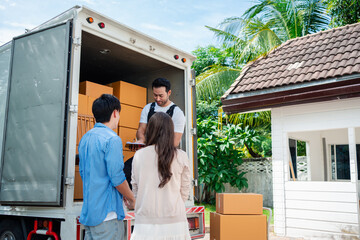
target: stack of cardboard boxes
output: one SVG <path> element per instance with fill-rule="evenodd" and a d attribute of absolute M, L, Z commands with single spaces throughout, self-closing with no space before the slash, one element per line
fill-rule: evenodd
<path fill-rule="evenodd" d="M 94 126 L 95 122 L 92 112 L 92 105 L 95 100 L 103 94 L 111 94 L 115 96 L 120 100 L 121 106 L 120 119 L 118 128 L 114 130 L 122 139 L 123 146 L 124 162 L 135 154 L 124 147 L 127 141 L 134 141 L 136 137 L 136 133 L 138 126 L 142 109 L 146 105 L 147 93 L 146 88 L 125 82 L 121 81 L 115 82 L 108 85 L 107 86 L 87 81 L 84 82 L 80 82 L 79 90 L 78 113 L 78 120 L 77 137 L 76 150 L 78 155 L 78 146 L 82 136 Z M 79 172 L 79 166 L 75 165 L 75 181 L 74 200 L 83 200 L 82 182 Z"/>
<path fill-rule="evenodd" d="M 118 135 L 122 138 L 123 147 L 124 161 L 126 161 L 134 155 L 134 153 L 125 148 L 126 142 L 133 142 L 136 138 L 136 132 L 139 125 L 140 117 L 142 109 L 146 104 L 147 100 L 147 89 L 139 86 L 122 81 L 118 81 L 107 85 L 113 88 L 113 94 L 120 100 L 121 106 L 120 119 L 118 129 Z"/>
<path fill-rule="evenodd" d="M 233 240 L 237 239 L 242 240 L 267 240 L 267 222 L 266 215 L 263 215 L 263 198 L 261 194 L 239 193 L 221 193 L 216 195 L 216 213 L 210 213 L 210 240 Z"/>

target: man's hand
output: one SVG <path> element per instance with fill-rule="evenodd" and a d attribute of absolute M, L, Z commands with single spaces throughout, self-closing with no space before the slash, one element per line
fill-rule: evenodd
<path fill-rule="evenodd" d="M 124 202 L 126 206 L 129 210 L 133 210 L 135 207 L 135 201 L 131 201 L 126 198 L 127 197 L 123 197 Z"/>
<path fill-rule="evenodd" d="M 130 209 L 134 209 L 135 205 L 135 201 L 136 201 L 133 193 L 130 189 L 127 181 L 125 180 L 123 183 L 117 186 L 116 187 L 116 188 L 123 196 L 124 201 L 126 206 Z"/>
<path fill-rule="evenodd" d="M 145 123 L 139 123 L 139 125 L 138 129 L 136 133 L 137 142 L 144 143 L 145 143 L 145 133 L 147 124 Z"/>

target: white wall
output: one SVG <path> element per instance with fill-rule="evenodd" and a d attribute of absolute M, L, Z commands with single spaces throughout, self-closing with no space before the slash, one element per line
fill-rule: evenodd
<path fill-rule="evenodd" d="M 355 146 L 355 139 L 359 140 L 360 130 L 360 98 L 352 98 L 354 99 L 338 100 L 325 102 L 283 107 L 272 109 L 273 176 L 275 227 L 276 234 L 297 237 L 308 237 L 312 238 L 333 236 L 337 237 L 342 236 L 346 237 L 359 236 L 358 204 L 356 163 L 354 154 L 350 154 L 351 182 L 316 182 L 324 179 L 319 172 L 323 172 L 324 165 L 322 160 L 322 137 L 327 138 L 327 144 L 343 141 Z M 288 140 L 289 136 L 297 136 L 302 140 L 307 140 L 311 142 L 310 150 L 312 182 L 297 182 L 289 181 L 289 159 Z M 320 208 L 310 209 L 314 206 L 318 206 Z"/>

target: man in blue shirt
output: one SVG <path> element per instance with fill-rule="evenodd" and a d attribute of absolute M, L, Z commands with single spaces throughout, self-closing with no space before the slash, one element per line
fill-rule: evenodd
<path fill-rule="evenodd" d="M 95 126 L 83 136 L 79 144 L 79 156 L 80 160 L 79 167 L 81 177 L 83 181 L 83 204 L 80 218 L 80 222 L 85 226 L 85 240 L 100 240 L 124 239 L 124 225 L 123 220 L 125 216 L 123 204 L 123 198 L 126 205 L 133 210 L 135 203 L 135 198 L 128 185 L 123 170 L 124 165 L 123 161 L 122 142 L 120 137 L 113 131 L 118 125 L 120 117 L 119 115 L 121 108 L 119 100 L 113 96 L 108 94 L 104 94 L 93 102 L 92 111 L 96 121 Z"/>

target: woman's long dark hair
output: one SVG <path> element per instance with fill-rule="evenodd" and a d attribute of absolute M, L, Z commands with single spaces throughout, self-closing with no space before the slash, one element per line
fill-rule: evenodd
<path fill-rule="evenodd" d="M 145 134 L 146 142 L 147 146 L 151 145 L 155 145 L 155 150 L 158 156 L 158 170 L 160 181 L 159 188 L 163 188 L 170 180 L 172 175 L 171 170 L 171 165 L 177 150 L 174 144 L 174 126 L 173 122 L 171 118 L 168 114 L 161 112 L 156 112 L 150 119 L 147 125 Z"/>

